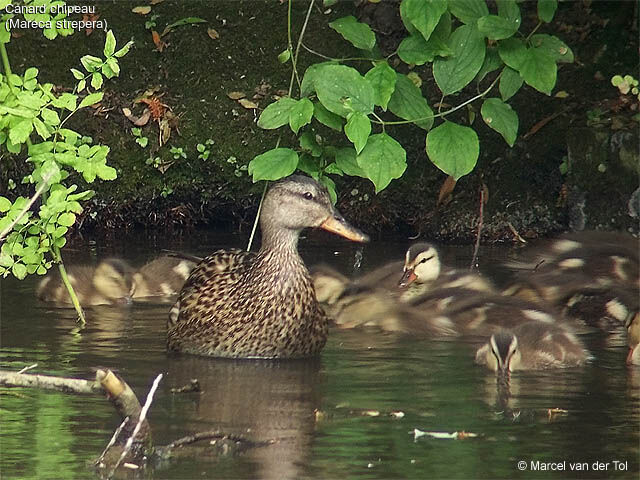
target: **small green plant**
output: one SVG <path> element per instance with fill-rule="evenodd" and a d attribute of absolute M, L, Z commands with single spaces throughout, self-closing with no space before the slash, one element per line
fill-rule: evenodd
<path fill-rule="evenodd" d="M 157 26 L 156 21 L 159 17 L 159 15 L 158 14 L 154 14 L 146 21 L 145 22 L 145 29 L 149 30 L 153 30 Z"/>
<path fill-rule="evenodd" d="M 165 186 L 161 192 L 161 196 L 164 198 L 166 198 L 171 194 L 173 193 L 173 189 L 171 187 Z"/>
<path fill-rule="evenodd" d="M 135 127 L 131 129 L 132 134 L 136 137 L 136 143 L 142 147 L 142 148 L 146 148 L 148 144 L 148 137 L 142 135 L 142 129 L 138 127 Z"/>
<path fill-rule="evenodd" d="M 115 37 L 111 31 L 107 32 L 103 50 L 104 58 L 86 55 L 80 59 L 83 70 L 72 68 L 71 72 L 77 82 L 71 92 L 57 93 L 52 83 L 40 83 L 38 68 L 28 66 L 21 75 L 12 72 L 6 46 L 11 40 L 8 23 L 15 15 L 5 14 L 0 19 L 0 54 L 3 70 L 0 76 L 0 146 L 18 158 L 23 157 L 32 168 L 31 173 L 22 179 L 22 183 L 32 183 L 36 192 L 29 198 L 20 196 L 12 200 L 0 196 L 0 276 L 12 274 L 19 279 L 34 273 L 42 275 L 55 263 L 69 292 L 80 319 L 84 321 L 83 312 L 68 280 L 62 259 L 61 250 L 66 243 L 66 235 L 83 209 L 81 203 L 95 195 L 91 190 L 79 191 L 75 182 L 80 175 L 87 184 L 97 179 L 110 180 L 116 178 L 116 170 L 105 163 L 110 148 L 104 145 L 92 145 L 93 140 L 65 127 L 68 120 L 79 111 L 101 101 L 104 94 L 100 91 L 104 80 L 118 76 L 120 72 L 118 60 L 129 51 L 132 41 L 117 51 Z M 30 14 L 24 13 L 25 19 L 44 23 L 43 34 L 48 39 L 69 35 L 72 31 L 58 28 L 62 14 L 52 15 L 48 13 Z M 40 0 L 37 4 L 49 12 L 54 7 L 60 10 L 61 1 Z M 39 197 L 42 203 L 35 213 L 31 209 Z M 0 0 L 0 11 L 8 4 L 8 0 Z"/>
<path fill-rule="evenodd" d="M 209 157 L 211 152 L 210 151 L 211 146 L 215 143 L 212 139 L 207 139 L 204 144 L 200 143 L 197 144 L 196 148 L 199 153 L 198 158 L 202 160 L 208 160 Z"/>
<path fill-rule="evenodd" d="M 170 151 L 175 161 L 181 158 L 186 159 L 187 155 L 184 151 L 182 147 L 172 147 L 171 146 Z"/>
<path fill-rule="evenodd" d="M 638 80 L 630 75 L 625 75 L 624 77 L 620 75 L 616 75 L 611 78 L 611 82 L 613 86 L 617 87 L 622 95 L 627 95 L 630 91 L 640 102 L 640 91 L 638 87 Z"/>

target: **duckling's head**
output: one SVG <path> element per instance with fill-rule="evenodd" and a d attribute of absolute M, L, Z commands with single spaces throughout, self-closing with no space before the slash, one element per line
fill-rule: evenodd
<path fill-rule="evenodd" d="M 640 365 L 640 312 L 635 312 L 635 314 L 629 317 L 626 324 L 627 332 L 627 339 L 629 347 L 629 350 L 626 363 L 630 365 Z"/>
<path fill-rule="evenodd" d="M 339 299 L 348 286 L 349 280 L 344 276 L 330 267 L 325 265 L 320 264 L 315 266 L 310 269 L 311 276 L 313 282 L 317 300 L 322 303 L 333 304 Z"/>
<path fill-rule="evenodd" d="M 133 269 L 125 262 L 118 259 L 112 258 L 101 261 L 96 268 L 93 277 L 93 285 L 100 294 L 113 303 L 130 303 L 134 288 L 133 277 Z"/>
<path fill-rule="evenodd" d="M 426 243 L 417 243 L 410 246 L 405 255 L 404 272 L 399 284 L 402 288 L 412 283 L 426 283 L 434 281 L 440 276 L 441 266 L 438 253 L 436 249 L 432 244 Z"/>
<path fill-rule="evenodd" d="M 518 345 L 517 337 L 513 333 L 505 331 L 499 331 L 491 336 L 489 343 L 478 350 L 477 355 L 477 359 L 478 363 L 484 363 L 490 369 L 498 373 L 498 375 L 507 375 L 512 371 L 518 369 L 521 361 L 521 354 Z"/>
<path fill-rule="evenodd" d="M 337 234 L 354 241 L 367 242 L 369 237 L 350 225 L 332 205 L 328 191 L 323 185 L 311 178 L 299 175 L 292 175 L 273 184 L 267 193 L 264 200 L 260 219 L 263 236 L 263 241 L 268 240 L 279 232 L 294 232 L 296 237 L 301 230 L 308 227 L 318 227 Z"/>

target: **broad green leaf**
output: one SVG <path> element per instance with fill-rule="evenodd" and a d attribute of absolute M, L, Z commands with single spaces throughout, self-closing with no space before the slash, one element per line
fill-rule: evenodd
<path fill-rule="evenodd" d="M 517 0 L 496 0 L 498 7 L 498 14 L 499 16 L 508 20 L 513 23 L 517 24 L 519 28 L 521 21 L 521 17 L 520 10 L 516 1 Z"/>
<path fill-rule="evenodd" d="M 36 130 L 36 131 L 41 138 L 45 140 L 51 136 L 51 133 L 45 124 L 38 118 L 34 118 L 33 120 L 33 124 Z"/>
<path fill-rule="evenodd" d="M 94 56 L 86 55 L 81 58 L 81 62 L 85 69 L 90 73 L 94 72 L 103 62 L 100 58 Z"/>
<path fill-rule="evenodd" d="M 342 131 L 343 122 L 343 118 L 329 111 L 320 103 L 316 102 L 314 105 L 314 110 L 313 114 L 316 119 L 321 123 L 326 126 L 334 130 L 338 131 Z"/>
<path fill-rule="evenodd" d="M 101 69 L 103 75 L 110 79 L 115 76 L 119 76 L 120 71 L 120 67 L 116 58 L 114 57 L 109 57 L 106 62 Z"/>
<path fill-rule="evenodd" d="M 485 0 L 449 0 L 449 9 L 452 14 L 465 24 L 474 25 L 478 19 L 489 14 L 489 12 Z"/>
<path fill-rule="evenodd" d="M 479 143 L 477 134 L 472 128 L 458 125 L 448 121 L 445 122 L 432 130 L 427 134 L 426 141 L 426 151 L 432 163 L 445 173 L 451 176 L 456 180 L 469 173 L 474 169 L 479 155 Z"/>
<path fill-rule="evenodd" d="M 18 93 L 17 98 L 18 102 L 21 106 L 29 108 L 29 109 L 38 110 L 48 102 L 44 99 L 43 99 L 41 94 L 34 93 L 29 91 L 25 91 Z"/>
<path fill-rule="evenodd" d="M 98 177 L 103 180 L 113 180 L 117 178 L 117 173 L 116 169 L 107 165 L 99 165 L 96 171 Z"/>
<path fill-rule="evenodd" d="M 54 126 L 59 125 L 60 123 L 60 119 L 57 112 L 53 110 L 47 108 L 43 108 L 41 112 L 41 116 L 43 121 L 49 125 Z"/>
<path fill-rule="evenodd" d="M 329 193 L 330 199 L 332 204 L 335 204 L 337 200 L 337 196 L 335 182 L 329 177 L 325 175 L 321 175 L 318 179 L 327 189 Z"/>
<path fill-rule="evenodd" d="M 12 203 L 12 202 L 5 197 L 0 196 L 0 213 L 3 213 L 9 211 L 11 207 Z"/>
<path fill-rule="evenodd" d="M 12 267 L 12 272 L 15 277 L 20 280 L 24 279 L 26 277 L 27 273 L 27 269 L 25 265 L 21 263 L 14 263 Z"/>
<path fill-rule="evenodd" d="M 423 96 L 419 88 L 415 86 L 411 80 L 405 75 L 397 73 L 396 86 L 389 103 L 389 110 L 399 117 L 408 120 L 413 121 L 416 125 L 425 130 L 429 130 L 433 124 L 433 113 L 426 100 Z"/>
<path fill-rule="evenodd" d="M 519 121 L 516 112 L 507 104 L 497 98 L 490 98 L 485 100 L 481 108 L 481 114 L 485 123 L 491 128 L 500 133 L 511 148 L 515 142 L 517 135 Z"/>
<path fill-rule="evenodd" d="M 59 215 L 56 221 L 57 224 L 60 225 L 67 227 L 72 226 L 75 222 L 76 218 L 75 214 L 70 212 L 66 212 Z"/>
<path fill-rule="evenodd" d="M 537 6 L 538 14 L 539 19 L 543 22 L 547 23 L 551 22 L 555 14 L 557 7 L 557 0 L 538 0 Z"/>
<path fill-rule="evenodd" d="M 260 116 L 258 122 L 258 126 L 264 129 L 275 129 L 281 127 L 289 122 L 289 116 L 292 108 L 297 104 L 296 100 L 289 97 L 283 97 L 267 106 Z"/>
<path fill-rule="evenodd" d="M 558 63 L 572 63 L 574 60 L 574 56 L 572 50 L 563 42 L 555 36 L 543 34 L 538 34 L 531 37 L 531 45 L 546 53 Z"/>
<path fill-rule="evenodd" d="M 298 154 L 294 151 L 288 148 L 275 148 L 255 157 L 249 164 L 248 169 L 248 173 L 253 176 L 254 183 L 260 180 L 277 180 L 287 176 L 294 172 L 298 164 Z"/>
<path fill-rule="evenodd" d="M 513 69 L 519 71 L 527 56 L 527 48 L 521 40 L 513 38 L 511 38 L 500 41 L 498 49 L 500 57 L 504 63 Z"/>
<path fill-rule="evenodd" d="M 88 95 L 83 99 L 78 107 L 78 108 L 82 108 L 88 106 L 93 105 L 101 101 L 103 97 L 103 93 L 101 92 L 96 92 Z"/>
<path fill-rule="evenodd" d="M 439 21 L 441 16 L 447 9 L 447 0 L 402 0 L 405 4 L 405 16 L 417 30 L 421 33 L 425 40 L 429 40 L 431 35 Z"/>
<path fill-rule="evenodd" d="M 289 125 L 293 132 L 297 134 L 300 128 L 310 122 L 313 115 L 313 103 L 307 98 L 303 98 L 295 102 L 297 103 L 291 107 L 289 114 Z"/>
<path fill-rule="evenodd" d="M 315 179 L 319 177 L 321 172 L 320 167 L 318 162 L 315 158 L 310 155 L 305 153 L 300 156 L 297 166 L 297 169 L 309 175 Z"/>
<path fill-rule="evenodd" d="M 446 59 L 436 58 L 433 64 L 433 74 L 436 82 L 445 96 L 460 90 L 473 80 L 483 64 L 485 53 L 485 42 L 475 26 L 467 25 L 462 25 L 451 34 L 449 45 L 453 52 L 452 56 Z"/>
<path fill-rule="evenodd" d="M 77 92 L 81 92 L 85 89 L 86 85 L 86 81 L 87 80 L 83 79 L 79 81 L 77 85 Z"/>
<path fill-rule="evenodd" d="M 436 56 L 445 57 L 451 56 L 452 52 L 447 43 L 450 35 L 450 15 L 446 12 L 440 19 L 440 21 L 427 42 L 420 33 L 411 34 L 403 39 L 398 48 L 398 55 L 405 63 L 418 65 L 422 65 L 432 61 Z"/>
<path fill-rule="evenodd" d="M 365 74 L 365 79 L 372 85 L 374 92 L 374 103 L 386 111 L 388 103 L 395 88 L 396 80 L 396 72 L 390 67 L 386 61 L 384 61 L 379 63 Z"/>
<path fill-rule="evenodd" d="M 21 144 L 26 142 L 30 135 L 33 130 L 33 124 L 31 119 L 23 119 L 18 122 L 12 126 L 9 130 L 9 140 L 14 144 Z"/>
<path fill-rule="evenodd" d="M 543 50 L 539 48 L 531 48 L 527 50 L 527 55 L 519 70 L 520 73 L 526 83 L 542 93 L 549 95 L 555 86 L 557 77 L 557 66 L 554 60 Z"/>
<path fill-rule="evenodd" d="M 340 18 L 330 23 L 329 26 L 340 34 L 344 38 L 357 48 L 369 51 L 373 49 L 376 40 L 375 35 L 369 26 L 365 23 L 360 22 L 352 15 Z"/>
<path fill-rule="evenodd" d="M 370 83 L 354 68 L 342 65 L 325 65 L 316 72 L 314 82 L 317 95 L 321 103 L 330 111 L 346 118 L 351 111 L 357 111 L 366 114 L 372 113 L 374 105 L 374 91 Z"/>
<path fill-rule="evenodd" d="M 94 72 L 92 75 L 91 81 L 91 85 L 93 89 L 100 89 L 103 83 L 103 76 L 98 72 Z"/>
<path fill-rule="evenodd" d="M 358 165 L 356 152 L 354 148 L 338 148 L 335 152 L 335 161 L 337 166 L 346 174 L 351 176 L 366 177 L 365 173 L 359 165 Z"/>
<path fill-rule="evenodd" d="M 309 131 L 305 131 L 299 138 L 299 142 L 301 149 L 305 150 L 310 153 L 312 157 L 321 157 L 323 148 L 317 143 L 315 135 Z"/>
<path fill-rule="evenodd" d="M 344 129 L 346 135 L 353 144 L 358 154 L 362 151 L 366 144 L 371 132 L 371 122 L 367 116 L 359 112 L 354 112 L 349 115 L 349 117 Z"/>
<path fill-rule="evenodd" d="M 370 136 L 364 149 L 357 157 L 357 163 L 364 173 L 366 178 L 370 179 L 374 185 L 376 193 L 387 187 L 391 180 L 400 178 L 406 169 L 406 153 L 402 146 L 395 140 L 385 133 Z"/>
<path fill-rule="evenodd" d="M 324 173 L 327 174 L 335 174 L 340 176 L 344 176 L 344 172 L 339 168 L 335 162 L 328 164 L 324 169 Z"/>
<path fill-rule="evenodd" d="M 72 68 L 70 70 L 72 73 L 75 79 L 80 80 L 84 78 L 84 74 L 80 71 L 76 69 Z"/>
<path fill-rule="evenodd" d="M 291 50 L 289 49 L 287 49 L 285 50 L 279 54 L 277 58 L 280 63 L 285 63 L 290 59 L 291 55 Z"/>
<path fill-rule="evenodd" d="M 53 101 L 52 104 L 57 108 L 64 108 L 70 111 L 74 111 L 76 108 L 77 96 L 67 92 L 65 92 Z"/>
<path fill-rule="evenodd" d="M 475 79 L 477 82 L 481 82 L 485 77 L 489 73 L 494 71 L 501 67 L 503 63 L 498 53 L 497 48 L 493 47 L 487 47 L 486 53 L 484 61 L 482 66 Z"/>
<path fill-rule="evenodd" d="M 25 71 L 24 76 L 24 81 L 26 81 L 31 80 L 36 78 L 38 74 L 38 69 L 34 67 L 30 67 Z"/>
<path fill-rule="evenodd" d="M 519 73 L 511 68 L 505 65 L 499 84 L 499 90 L 503 101 L 506 101 L 514 95 L 522 86 L 523 80 Z"/>
<path fill-rule="evenodd" d="M 483 35 L 492 40 L 499 40 L 511 37 L 518 29 L 520 25 L 517 23 L 512 22 L 500 16 L 492 15 L 488 15 L 478 19 L 477 23 L 478 29 Z"/>
<path fill-rule="evenodd" d="M 132 46 L 133 45 L 133 41 L 129 41 L 126 45 L 119 50 L 114 53 L 114 57 L 120 58 L 126 55 Z"/>
<path fill-rule="evenodd" d="M 300 87 L 301 91 L 300 95 L 303 97 L 308 96 L 315 91 L 315 79 L 318 72 L 323 68 L 328 65 L 337 65 L 337 63 L 333 61 L 328 62 L 322 62 L 317 64 L 313 64 L 307 68 L 303 77 Z"/>
<path fill-rule="evenodd" d="M 103 52 L 106 58 L 107 57 L 111 56 L 115 53 L 116 41 L 116 40 L 112 31 L 113 30 L 109 30 L 106 35 L 105 43 L 104 47 Z"/>

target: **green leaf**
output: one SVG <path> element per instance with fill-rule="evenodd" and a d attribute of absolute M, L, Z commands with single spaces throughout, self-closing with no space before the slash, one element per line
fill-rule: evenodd
<path fill-rule="evenodd" d="M 18 144 L 25 143 L 33 130 L 33 124 L 31 119 L 23 119 L 13 125 L 9 130 L 9 140 L 14 144 Z"/>
<path fill-rule="evenodd" d="M 527 56 L 527 48 L 521 40 L 513 38 L 511 38 L 500 41 L 498 49 L 500 57 L 504 63 L 513 69 L 519 71 Z"/>
<path fill-rule="evenodd" d="M 321 172 L 319 164 L 317 160 L 310 155 L 306 154 L 302 154 L 299 159 L 297 169 L 309 175 L 317 180 Z"/>
<path fill-rule="evenodd" d="M 96 171 L 98 177 L 103 180 L 113 180 L 117 178 L 117 173 L 116 169 L 107 165 L 99 165 Z"/>
<path fill-rule="evenodd" d="M 291 58 L 291 51 L 290 49 L 286 49 L 277 56 L 279 62 L 284 64 L 285 63 Z"/>
<path fill-rule="evenodd" d="M 422 35 L 425 40 L 429 40 L 431 35 L 439 21 L 441 16 L 447 9 L 447 0 L 402 0 L 405 5 L 405 17 Z"/>
<path fill-rule="evenodd" d="M 313 64 L 307 68 L 303 77 L 301 84 L 300 91 L 301 89 L 300 95 L 303 97 L 308 96 L 314 92 L 315 92 L 315 79 L 319 71 L 326 66 L 330 65 L 334 66 L 338 64 L 334 61 L 330 61 L 328 62 L 324 62 Z"/>
<path fill-rule="evenodd" d="M 389 103 L 389 110 L 399 117 L 408 120 L 412 121 L 421 128 L 428 130 L 433 126 L 433 113 L 418 87 L 417 88 L 406 75 L 397 73 L 396 86 Z"/>
<path fill-rule="evenodd" d="M 515 24 L 519 27 L 521 23 L 521 16 L 519 7 L 516 0 L 496 0 L 498 7 L 498 15 L 501 17 L 506 19 Z"/>
<path fill-rule="evenodd" d="M 84 74 L 80 71 L 76 69 L 72 68 L 70 70 L 72 73 L 75 79 L 80 80 L 84 78 Z"/>
<path fill-rule="evenodd" d="M 86 80 L 83 79 L 78 82 L 77 91 L 80 92 L 84 90 L 86 86 Z"/>
<path fill-rule="evenodd" d="M 388 103 L 395 88 L 396 80 L 396 72 L 390 67 L 386 61 L 382 61 L 368 71 L 365 75 L 365 79 L 372 85 L 374 92 L 374 103 L 386 111 Z"/>
<path fill-rule="evenodd" d="M 436 58 L 433 64 L 433 74 L 436 82 L 445 96 L 460 90 L 473 80 L 483 64 L 485 53 L 485 41 L 476 28 L 470 25 L 462 25 L 451 34 L 449 45 L 453 52 L 452 56 L 446 59 Z"/>
<path fill-rule="evenodd" d="M 291 107 L 289 114 L 289 125 L 293 132 L 297 134 L 300 128 L 310 122 L 313 115 L 313 103 L 307 98 L 303 98 L 295 102 L 297 103 Z"/>
<path fill-rule="evenodd" d="M 339 132 L 342 131 L 343 119 L 339 116 L 327 110 L 321 103 L 317 102 L 318 103 L 314 103 L 314 111 L 313 115 L 319 122 L 328 127 Z"/>
<path fill-rule="evenodd" d="M 335 162 L 338 168 L 348 175 L 367 178 L 362 168 L 358 165 L 356 152 L 354 148 L 338 148 L 335 152 Z"/>
<path fill-rule="evenodd" d="M 537 8 L 538 12 L 538 16 L 541 21 L 547 23 L 551 22 L 555 14 L 557 7 L 557 0 L 538 0 Z"/>
<path fill-rule="evenodd" d="M 133 41 L 129 41 L 126 45 L 119 50 L 114 53 L 114 57 L 120 58 L 124 56 L 128 53 L 130 49 L 133 45 Z"/>
<path fill-rule="evenodd" d="M 267 106 L 260 116 L 258 122 L 258 126 L 264 129 L 275 129 L 288 123 L 290 115 L 291 109 L 297 104 L 296 100 L 288 97 L 284 97 Z"/>
<path fill-rule="evenodd" d="M 490 127 L 502 135 L 505 140 L 511 147 L 514 145 L 517 135 L 519 121 L 516 112 L 507 104 L 497 98 L 490 98 L 485 100 L 481 108 L 481 114 L 485 123 Z"/>
<path fill-rule="evenodd" d="M 12 205 L 12 202 L 5 197 L 0 196 L 0 213 L 3 213 L 9 211 Z"/>
<path fill-rule="evenodd" d="M 358 111 L 365 114 L 373 113 L 374 103 L 374 91 L 370 83 L 354 68 L 342 65 L 325 65 L 319 69 L 315 75 L 314 84 L 319 101 L 330 111 L 346 118 L 351 111 Z"/>
<path fill-rule="evenodd" d="M 105 57 L 109 57 L 113 55 L 115 51 L 116 44 L 116 40 L 112 30 L 109 30 L 106 35 L 105 43 L 103 51 Z"/>
<path fill-rule="evenodd" d="M 81 58 L 81 62 L 85 69 L 90 73 L 94 72 L 103 62 L 100 58 L 90 55 L 86 55 Z"/>
<path fill-rule="evenodd" d="M 72 226 L 75 222 L 76 218 L 75 214 L 70 212 L 66 212 L 59 215 L 57 219 L 56 223 L 63 226 L 68 227 Z"/>
<path fill-rule="evenodd" d="M 49 125 L 54 126 L 59 125 L 60 123 L 60 119 L 57 112 L 53 110 L 47 108 L 43 108 L 41 112 L 41 116 L 44 122 Z"/>
<path fill-rule="evenodd" d="M 318 179 L 320 183 L 321 183 L 327 188 L 330 198 L 332 204 L 336 204 L 337 200 L 336 186 L 334 181 L 329 177 L 325 175 L 321 175 Z"/>
<path fill-rule="evenodd" d="M 344 129 L 346 135 L 354 145 L 358 154 L 362 151 L 366 144 L 371 132 L 371 122 L 367 116 L 359 112 L 353 112 L 349 117 Z"/>
<path fill-rule="evenodd" d="M 27 273 L 27 269 L 25 265 L 21 263 L 14 263 L 12 267 L 12 272 L 15 277 L 20 280 L 24 279 L 26 277 Z"/>
<path fill-rule="evenodd" d="M 0 43 L 3 44 L 9 43 L 11 39 L 11 34 L 7 29 L 7 22 L 5 21 L 0 21 Z M 8 19 L 13 17 L 13 15 L 4 16 L 4 19 Z M 0 3 L 6 2 L 6 0 L 1 0 Z M 0 8 L 0 10 L 4 10 L 4 6 L 3 8 Z M 14 0 L 9 0 L 12 1 Z"/>
<path fill-rule="evenodd" d="M 166 26 L 163 32 L 163 36 L 170 31 L 177 27 L 182 26 L 195 24 L 200 23 L 207 23 L 207 20 L 197 17 L 186 17 L 177 21 Z"/>
<path fill-rule="evenodd" d="M 472 128 L 458 125 L 448 121 L 445 122 L 429 132 L 426 139 L 426 151 L 431 161 L 442 171 L 457 180 L 472 171 L 476 164 L 479 154 L 479 141 L 476 133 Z"/>
<path fill-rule="evenodd" d="M 476 23 L 479 18 L 488 15 L 489 12 L 485 0 L 453 0 L 449 2 L 449 9 L 452 14 L 465 24 L 472 25 Z"/>
<path fill-rule="evenodd" d="M 478 19 L 477 23 L 478 29 L 483 35 L 492 40 L 499 40 L 511 37 L 519 28 L 520 24 L 512 22 L 500 16 L 492 15 L 488 15 Z"/>
<path fill-rule="evenodd" d="M 94 72 L 92 75 L 91 81 L 91 85 L 95 90 L 100 89 L 103 83 L 103 79 L 102 75 L 98 72 Z"/>
<path fill-rule="evenodd" d="M 320 157 L 322 154 L 322 147 L 317 143 L 315 135 L 312 132 L 308 131 L 300 135 L 299 142 L 301 149 L 308 151 L 312 157 Z"/>
<path fill-rule="evenodd" d="M 542 93 L 549 95 L 556 84 L 557 72 L 557 66 L 554 60 L 543 50 L 539 48 L 531 48 L 527 50 L 527 55 L 519 70 L 520 73 L 526 83 Z"/>
<path fill-rule="evenodd" d="M 34 67 L 29 67 L 25 72 L 23 77 L 25 82 L 36 78 L 38 74 L 38 69 Z"/>
<path fill-rule="evenodd" d="M 103 97 L 103 93 L 101 92 L 96 92 L 88 95 L 83 99 L 78 107 L 79 108 L 87 107 L 88 106 L 93 105 L 101 101 Z"/>
<path fill-rule="evenodd" d="M 499 88 L 500 93 L 503 101 L 506 101 L 514 95 L 522 86 L 523 80 L 519 73 L 511 68 L 505 65 L 502 75 L 500 79 Z"/>
<path fill-rule="evenodd" d="M 47 127 L 40 119 L 36 118 L 33 119 L 33 124 L 36 130 L 36 131 L 41 138 L 45 140 L 51 136 L 51 133 Z"/>
<path fill-rule="evenodd" d="M 77 96 L 67 92 L 65 92 L 57 98 L 52 101 L 53 106 L 57 108 L 64 108 L 70 111 L 74 111 L 76 108 Z"/>
<path fill-rule="evenodd" d="M 354 16 L 346 16 L 329 23 L 329 26 L 340 34 L 344 38 L 357 48 L 369 51 L 373 49 L 376 40 L 375 35 L 368 24 L 358 22 Z"/>
<path fill-rule="evenodd" d="M 501 67 L 503 63 L 498 53 L 497 48 L 493 47 L 487 47 L 485 58 L 483 64 L 475 78 L 476 82 L 480 82 L 484 79 L 487 74 L 496 70 Z"/>
<path fill-rule="evenodd" d="M 376 193 L 384 189 L 394 179 L 400 178 L 406 169 L 406 152 L 398 142 L 385 133 L 370 136 L 364 149 L 357 157 L 357 163 L 364 173 L 366 178 L 370 179 L 374 185 Z"/>
<path fill-rule="evenodd" d="M 119 76 L 120 71 L 120 67 L 116 58 L 111 56 L 102 67 L 101 70 L 104 76 L 110 79 L 116 76 Z"/>
<path fill-rule="evenodd" d="M 148 138 L 146 137 L 138 137 L 140 138 L 136 138 L 136 143 L 142 147 L 143 148 L 145 148 L 148 144 Z"/>
<path fill-rule="evenodd" d="M 543 34 L 538 34 L 531 37 L 531 45 L 548 54 L 556 63 L 572 63 L 574 60 L 574 56 L 572 50 L 563 42 L 555 36 Z"/>
<path fill-rule="evenodd" d="M 253 176 L 254 183 L 260 180 L 277 180 L 287 176 L 294 172 L 298 164 L 298 154 L 294 151 L 288 148 L 275 148 L 255 157 L 249 164 L 248 169 L 248 173 Z"/>

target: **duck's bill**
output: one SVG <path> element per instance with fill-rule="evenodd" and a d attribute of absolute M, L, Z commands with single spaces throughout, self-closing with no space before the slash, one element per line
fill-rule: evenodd
<path fill-rule="evenodd" d="M 337 234 L 352 241 L 361 242 L 368 242 L 369 238 L 368 236 L 348 223 L 341 215 L 335 213 L 335 215 L 328 217 L 319 227 L 325 230 Z"/>
<path fill-rule="evenodd" d="M 409 269 L 404 272 L 404 273 L 398 284 L 401 287 L 406 287 L 412 283 L 418 278 L 415 274 L 413 269 Z"/>

